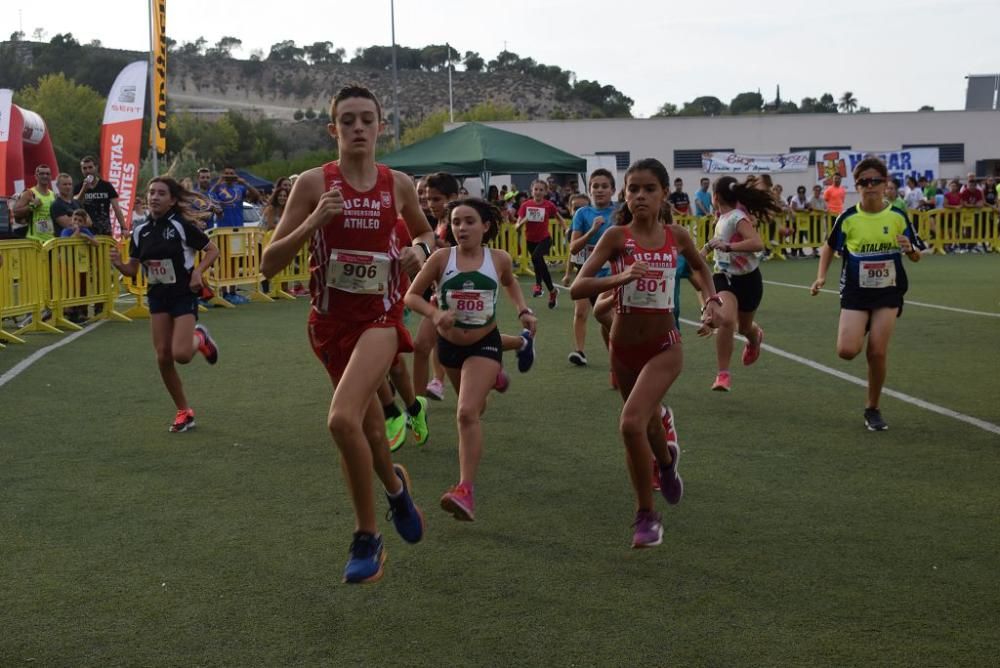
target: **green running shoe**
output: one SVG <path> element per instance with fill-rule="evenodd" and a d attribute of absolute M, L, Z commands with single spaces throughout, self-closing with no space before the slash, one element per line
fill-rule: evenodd
<path fill-rule="evenodd" d="M 386 434 L 389 444 L 391 452 L 394 452 L 405 444 L 406 436 L 406 429 L 407 417 L 402 413 L 393 418 L 386 419 Z"/>
<path fill-rule="evenodd" d="M 418 414 L 414 416 L 409 416 L 409 422 L 417 444 L 421 446 L 426 443 L 429 437 L 429 431 L 427 421 L 427 410 L 428 402 L 425 397 L 419 396 L 416 399 L 420 406 L 420 410 Z"/>

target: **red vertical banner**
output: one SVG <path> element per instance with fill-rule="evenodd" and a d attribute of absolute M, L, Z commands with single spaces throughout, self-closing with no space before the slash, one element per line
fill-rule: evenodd
<path fill-rule="evenodd" d="M 142 128 L 148 71 L 146 62 L 140 61 L 127 65 L 115 80 L 107 100 L 101 134 L 101 155 L 102 177 L 114 186 L 119 196 L 119 201 L 127 230 L 121 230 L 113 216 L 113 234 L 117 239 L 130 229 L 138 184 L 142 143 Z"/>

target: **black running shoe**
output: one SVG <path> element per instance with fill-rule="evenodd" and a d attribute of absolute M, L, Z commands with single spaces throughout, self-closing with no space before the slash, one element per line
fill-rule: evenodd
<path fill-rule="evenodd" d="M 888 425 L 883 419 L 879 410 L 875 408 L 866 408 L 864 414 L 865 426 L 870 431 L 883 431 L 888 429 Z"/>

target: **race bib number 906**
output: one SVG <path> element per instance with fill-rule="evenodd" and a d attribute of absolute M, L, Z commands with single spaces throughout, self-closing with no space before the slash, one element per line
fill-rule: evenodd
<path fill-rule="evenodd" d="M 674 298 L 675 268 L 665 268 L 663 269 L 650 269 L 644 277 L 625 285 L 623 293 L 625 306 L 629 307 L 655 310 L 660 311 L 668 311 L 674 309 Z"/>
<path fill-rule="evenodd" d="M 386 294 L 391 260 L 388 254 L 334 249 L 331 253 L 328 265 L 328 277 L 327 284 L 332 288 L 355 294 Z"/>
<path fill-rule="evenodd" d="M 859 286 L 862 288 L 883 288 L 894 287 L 896 284 L 896 273 L 895 262 L 892 260 L 883 260 L 881 261 L 861 261 L 859 264 Z"/>
<path fill-rule="evenodd" d="M 167 285 L 172 285 L 176 283 L 176 273 L 175 268 L 171 259 L 162 259 L 158 260 L 146 260 L 144 263 L 147 275 L 147 281 L 149 285 L 154 285 L 158 284 Z"/>
<path fill-rule="evenodd" d="M 454 311 L 457 323 L 473 326 L 481 326 L 487 324 L 493 318 L 495 309 L 494 294 L 491 290 L 450 290 L 445 293 L 445 298 L 450 310 Z"/>

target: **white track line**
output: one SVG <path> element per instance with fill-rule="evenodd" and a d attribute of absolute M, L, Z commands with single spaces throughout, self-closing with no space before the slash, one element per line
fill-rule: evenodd
<path fill-rule="evenodd" d="M 902 401 L 937 414 L 952 418 L 995 434 L 1000 435 L 1000 426 L 932 403 L 892 389 L 884 388 L 882 393 Z M 790 352 L 785 351 L 768 344 L 762 344 L 762 349 L 769 352 L 862 387 L 867 387 L 867 380 L 857 377 Z M 682 318 L 681 322 L 698 328 L 701 323 Z M 745 340 L 742 336 L 737 336 L 740 340 Z"/>
<path fill-rule="evenodd" d="M 904 305 L 911 306 L 917 306 L 955 312 L 972 315 L 978 315 L 990 317 L 1000 318 L 1000 313 L 995 313 L 963 309 L 959 308 L 906 300 Z M 764 280 L 763 283 L 773 285 L 801 289 L 810 290 L 812 286 L 806 286 L 769 280 Z M 821 292 L 832 294 L 839 294 L 837 290 L 822 289 Z"/>
<path fill-rule="evenodd" d="M 91 325 L 69 335 L 55 343 L 40 349 L 29 356 L 14 366 L 0 377 L 0 387 L 1 387 L 13 380 L 37 361 L 50 352 L 68 344 L 91 331 L 104 324 L 107 320 L 100 320 Z"/>

